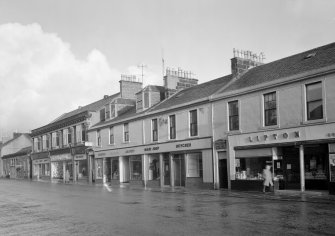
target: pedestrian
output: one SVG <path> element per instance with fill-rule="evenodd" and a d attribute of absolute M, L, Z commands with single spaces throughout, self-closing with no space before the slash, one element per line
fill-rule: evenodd
<path fill-rule="evenodd" d="M 272 174 L 270 169 L 271 167 L 270 165 L 266 165 L 265 169 L 263 171 L 263 180 L 264 178 L 263 185 L 263 191 L 265 194 L 266 187 L 270 187 L 270 191 L 271 191 L 271 187 L 273 187 Z"/>
<path fill-rule="evenodd" d="M 65 183 L 69 183 L 70 173 L 69 175 L 69 171 L 67 168 L 65 175 Z"/>

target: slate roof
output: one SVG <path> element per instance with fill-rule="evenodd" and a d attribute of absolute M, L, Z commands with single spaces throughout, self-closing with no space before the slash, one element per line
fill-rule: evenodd
<path fill-rule="evenodd" d="M 180 91 L 171 97 L 164 101 L 153 107 L 150 111 L 154 111 L 164 109 L 168 109 L 174 106 L 187 103 L 208 97 L 219 90 L 220 89 L 225 86 L 231 81 L 232 77 L 232 75 L 229 75 L 222 77 L 188 88 Z"/>
<path fill-rule="evenodd" d="M 32 146 L 28 146 L 28 147 L 23 148 L 18 151 L 14 153 L 9 154 L 2 156 L 2 159 L 6 159 L 7 158 L 21 156 L 26 155 L 32 152 Z"/>
<path fill-rule="evenodd" d="M 87 111 L 95 111 L 101 107 L 112 101 L 113 99 L 117 98 L 120 94 L 121 93 L 118 93 L 114 94 L 102 99 L 87 105 L 75 110 L 69 112 L 62 115 L 58 118 L 50 123 L 50 124 L 70 117 L 81 113 Z"/>
<path fill-rule="evenodd" d="M 163 86 L 153 85 L 148 85 L 138 92 L 135 94 L 138 94 L 144 91 L 149 91 L 147 90 L 158 92 L 165 92 L 166 90 L 167 89 Z"/>
<path fill-rule="evenodd" d="M 331 65 L 335 65 L 335 42 L 330 44 L 326 45 L 316 48 L 297 54 L 275 61 L 249 69 L 247 72 L 220 92 L 223 93 L 229 91 L 236 90 L 256 85 L 281 79 L 286 77 L 291 76 L 321 68 L 326 67 Z M 306 56 L 310 55 L 310 57 Z"/>

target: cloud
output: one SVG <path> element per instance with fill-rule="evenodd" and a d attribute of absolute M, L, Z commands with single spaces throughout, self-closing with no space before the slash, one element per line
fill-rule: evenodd
<path fill-rule="evenodd" d="M 53 33 L 44 32 L 39 24 L 22 25 L 17 23 L 0 24 L 0 135 L 5 131 L 11 132 L 15 130 L 26 132 L 32 129 L 37 128 L 48 123 L 63 113 L 75 109 L 80 105 L 85 105 L 98 99 L 102 98 L 104 94 L 112 94 L 118 92 L 119 71 L 110 67 L 105 56 L 98 50 L 92 50 L 84 60 L 77 59 L 71 50 L 69 43 L 64 42 L 60 37 Z"/>

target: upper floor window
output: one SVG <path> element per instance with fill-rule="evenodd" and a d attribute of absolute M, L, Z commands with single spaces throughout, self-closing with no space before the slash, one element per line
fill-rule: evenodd
<path fill-rule="evenodd" d="M 100 121 L 105 121 L 105 116 L 106 115 L 105 111 L 106 113 L 105 108 L 104 108 L 100 110 Z"/>
<path fill-rule="evenodd" d="M 42 138 L 42 149 L 45 150 L 47 149 L 46 141 L 47 139 L 47 135 L 43 135 Z"/>
<path fill-rule="evenodd" d="M 175 139 L 176 137 L 176 119 L 175 115 L 170 115 L 169 118 L 169 135 L 170 139 Z"/>
<path fill-rule="evenodd" d="M 158 141 L 158 124 L 157 119 L 152 119 L 152 141 Z"/>
<path fill-rule="evenodd" d="M 229 115 L 229 130 L 231 131 L 235 130 L 239 130 L 239 114 L 238 101 L 232 101 L 228 103 Z"/>
<path fill-rule="evenodd" d="M 144 92 L 144 108 L 148 108 L 150 106 L 149 101 L 150 101 L 149 98 L 149 92 Z"/>
<path fill-rule="evenodd" d="M 190 136 L 197 136 L 198 134 L 198 123 L 197 114 L 197 110 L 193 110 L 189 112 L 190 114 Z"/>
<path fill-rule="evenodd" d="M 38 137 L 38 143 L 37 150 L 40 151 L 42 150 L 42 141 L 41 137 Z"/>
<path fill-rule="evenodd" d="M 124 142 L 129 142 L 129 124 L 127 123 L 125 123 L 123 129 L 124 127 Z"/>
<path fill-rule="evenodd" d="M 88 139 L 87 138 L 87 134 L 86 125 L 84 124 L 82 124 L 81 129 L 81 137 L 82 141 L 87 141 Z"/>
<path fill-rule="evenodd" d="M 323 108 L 322 89 L 322 83 L 320 82 L 315 82 L 317 83 L 307 84 L 306 87 L 306 98 L 307 116 L 307 120 L 311 120 L 322 119 L 323 117 Z"/>
<path fill-rule="evenodd" d="M 56 146 L 59 147 L 60 145 L 60 133 L 58 132 L 56 132 Z"/>
<path fill-rule="evenodd" d="M 97 146 L 101 146 L 101 134 L 100 130 L 97 130 Z"/>
<path fill-rule="evenodd" d="M 46 147 L 47 149 L 51 148 L 52 144 L 51 140 L 50 142 L 51 136 L 52 135 L 48 134 L 46 136 Z"/>
<path fill-rule="evenodd" d="M 272 93 L 264 94 L 264 125 L 267 126 L 277 125 L 277 113 L 276 96 L 276 92 L 270 92 Z"/>
<path fill-rule="evenodd" d="M 109 132 L 109 144 L 114 144 L 114 127 L 110 127 Z"/>
<path fill-rule="evenodd" d="M 72 142 L 72 128 L 68 128 L 67 139 L 68 140 L 68 144 L 71 144 Z"/>

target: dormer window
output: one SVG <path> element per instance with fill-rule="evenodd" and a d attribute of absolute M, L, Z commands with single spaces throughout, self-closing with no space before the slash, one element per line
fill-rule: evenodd
<path fill-rule="evenodd" d="M 110 114 L 111 119 L 116 117 L 117 115 L 116 116 L 116 111 L 115 107 L 116 109 L 116 104 L 111 104 L 110 107 L 110 112 L 111 116 Z"/>
<path fill-rule="evenodd" d="M 149 96 L 149 92 L 144 92 L 144 96 L 143 94 L 144 98 L 144 108 L 149 108 L 150 107 L 149 100 L 150 102 Z"/>
<path fill-rule="evenodd" d="M 100 121 L 105 121 L 105 108 L 104 108 L 100 110 Z"/>

